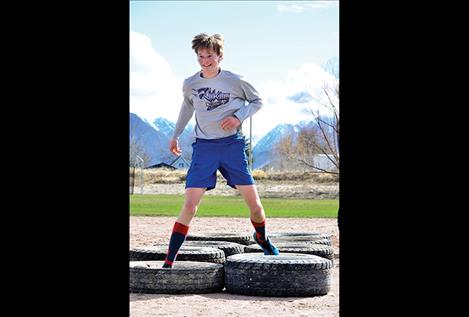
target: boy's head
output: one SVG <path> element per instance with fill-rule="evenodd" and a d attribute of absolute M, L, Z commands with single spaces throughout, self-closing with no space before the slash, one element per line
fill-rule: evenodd
<path fill-rule="evenodd" d="M 219 34 L 214 34 L 210 36 L 204 33 L 202 33 L 195 36 L 192 41 L 192 49 L 194 49 L 195 53 L 198 54 L 198 50 L 202 48 L 215 52 L 218 56 L 223 56 L 224 40 L 223 35 Z"/>

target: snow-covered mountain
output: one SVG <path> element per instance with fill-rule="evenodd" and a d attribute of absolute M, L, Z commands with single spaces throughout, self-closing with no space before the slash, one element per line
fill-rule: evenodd
<path fill-rule="evenodd" d="M 170 138 L 175 128 L 175 124 L 172 122 L 164 118 L 158 118 L 153 121 L 153 125 L 155 126 L 156 130 L 163 134 L 164 135 L 168 138 Z"/>
<path fill-rule="evenodd" d="M 257 169 L 266 167 L 268 165 L 272 166 L 275 165 L 274 162 L 279 160 L 279 156 L 276 152 L 276 147 L 282 138 L 288 135 L 292 135 L 292 141 L 295 141 L 297 136 L 301 129 L 306 128 L 314 128 L 315 124 L 311 121 L 301 121 L 296 124 L 279 124 L 268 133 L 262 138 L 257 143 L 252 150 L 254 159 L 252 165 L 253 169 Z"/>
<path fill-rule="evenodd" d="M 129 113 L 129 143 L 136 142 L 142 147 L 144 152 L 148 155 L 149 161 L 145 162 L 145 167 L 163 162 L 168 164 L 176 158 L 168 149 L 168 144 L 174 130 L 175 124 L 164 118 L 158 118 L 154 120 L 152 124 L 145 120 L 143 120 L 137 115 L 133 113 Z M 193 127 L 189 124 L 181 136 L 179 144 L 182 150 L 184 158 L 190 160 L 192 153 L 192 149 L 191 145 L 193 141 L 192 133 Z"/>
<path fill-rule="evenodd" d="M 264 167 L 269 164 L 270 164 L 278 158 L 278 155 L 275 151 L 276 146 L 277 146 L 281 139 L 287 135 L 290 135 L 295 139 L 301 129 L 305 127 L 312 126 L 314 122 L 308 121 L 302 121 L 296 124 L 282 124 L 278 125 L 257 142 L 253 149 L 253 169 L 259 169 Z"/>
<path fill-rule="evenodd" d="M 282 124 L 278 125 L 257 142 L 253 149 L 253 169 L 258 169 L 263 167 L 271 162 L 275 157 L 275 153 L 273 150 L 283 136 L 294 132 L 295 127 L 291 124 Z"/>
<path fill-rule="evenodd" d="M 279 142 L 282 137 L 287 134 L 295 132 L 295 126 L 291 124 L 282 124 L 278 125 L 258 141 L 253 149 L 254 153 L 258 152 L 259 153 L 266 151 L 270 151 L 271 147 L 275 144 Z"/>
<path fill-rule="evenodd" d="M 171 137 L 175 127 L 174 123 L 164 118 L 157 118 L 151 123 L 143 120 L 135 114 L 130 113 L 130 118 L 129 141 L 135 140 L 141 145 L 150 159 L 146 166 L 157 164 L 163 162 L 169 164 L 177 157 L 169 152 L 168 143 Z M 313 124 L 311 121 L 303 121 L 296 124 L 281 124 L 277 126 L 268 133 L 256 143 L 253 149 L 253 168 L 257 169 L 273 163 L 278 157 L 274 150 L 279 141 L 286 135 L 292 135 L 295 140 L 300 129 Z M 179 143 L 183 153 L 183 157 L 190 162 L 192 153 L 192 144 L 195 140 L 193 136 L 193 126 L 188 124 L 180 138 Z"/>

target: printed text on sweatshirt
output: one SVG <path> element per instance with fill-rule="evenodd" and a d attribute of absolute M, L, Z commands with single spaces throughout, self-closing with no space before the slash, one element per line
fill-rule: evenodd
<path fill-rule="evenodd" d="M 205 78 L 201 77 L 201 71 L 184 80 L 183 87 L 183 96 L 184 98 L 174 132 L 172 137 L 177 139 L 182 133 L 185 127 L 195 112 L 196 125 L 194 129 L 194 136 L 197 138 L 208 139 L 216 139 L 226 137 L 237 133 L 240 128 L 226 131 L 222 129 L 220 125 L 222 120 L 229 116 L 235 116 L 239 119 L 241 123 L 259 110 L 262 106 L 262 101 L 256 89 L 241 76 L 225 70 L 221 70 L 219 74 L 212 78 Z"/>

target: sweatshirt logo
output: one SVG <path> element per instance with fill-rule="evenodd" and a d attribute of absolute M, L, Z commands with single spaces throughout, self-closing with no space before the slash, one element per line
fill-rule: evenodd
<path fill-rule="evenodd" d="M 193 91 L 193 95 L 200 98 L 201 100 L 205 99 L 206 101 L 205 105 L 206 105 L 208 111 L 212 110 L 228 102 L 230 97 L 230 93 L 224 93 L 220 91 L 216 91 L 215 89 L 205 88 L 202 88 L 198 89 L 192 89 Z"/>

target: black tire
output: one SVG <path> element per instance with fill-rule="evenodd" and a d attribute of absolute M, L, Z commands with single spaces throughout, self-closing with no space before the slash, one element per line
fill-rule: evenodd
<path fill-rule="evenodd" d="M 275 256 L 267 255 L 260 253 L 246 253 L 244 254 L 239 254 L 228 257 L 225 263 L 225 283 L 226 291 L 230 293 L 259 296 L 287 297 L 292 296 L 310 296 L 325 295 L 330 291 L 332 262 L 327 259 L 313 255 L 307 254 L 286 253 Z"/>
<path fill-rule="evenodd" d="M 279 237 L 269 237 L 269 238 L 274 244 L 284 242 L 284 243 L 289 242 L 304 242 L 318 244 L 331 245 L 331 241 L 330 239 L 322 238 L 316 238 L 312 236 L 281 236 Z"/>
<path fill-rule="evenodd" d="M 246 246 L 237 243 L 224 241 L 186 241 L 183 245 L 189 246 L 210 247 L 217 248 L 223 251 L 225 255 L 225 258 L 232 255 L 244 253 L 246 251 L 244 251 Z"/>
<path fill-rule="evenodd" d="M 129 292 L 134 293 L 151 293 L 174 294 L 189 294 L 221 292 L 224 287 L 224 269 L 222 264 L 203 262 L 183 261 L 175 263 L 172 269 L 162 269 L 163 261 L 134 261 L 129 264 Z"/>
<path fill-rule="evenodd" d="M 185 261 L 208 262 L 223 264 L 225 261 L 225 256 L 223 251 L 216 248 L 204 247 L 186 246 L 182 245 L 176 257 L 175 261 Z M 166 256 L 168 248 L 168 244 L 156 245 L 129 249 L 129 261 L 137 261 L 164 260 Z"/>
<path fill-rule="evenodd" d="M 310 254 L 314 255 L 331 260 L 332 262 L 334 257 L 333 248 L 330 246 L 322 244 L 302 243 L 296 243 L 285 242 L 281 243 L 274 244 L 278 249 L 280 253 L 291 253 Z M 262 252 L 262 248 L 258 245 L 245 246 L 245 253 L 249 253 Z"/>
<path fill-rule="evenodd" d="M 244 245 L 254 244 L 250 235 L 231 233 L 206 233 L 204 234 L 189 234 L 186 238 L 187 241 L 225 241 L 232 242 Z"/>
<path fill-rule="evenodd" d="M 326 234 L 311 232 L 268 232 L 268 236 L 271 237 L 278 237 L 276 238 L 283 237 L 310 237 L 318 240 L 321 239 L 330 239 L 332 235 L 330 234 Z"/>

